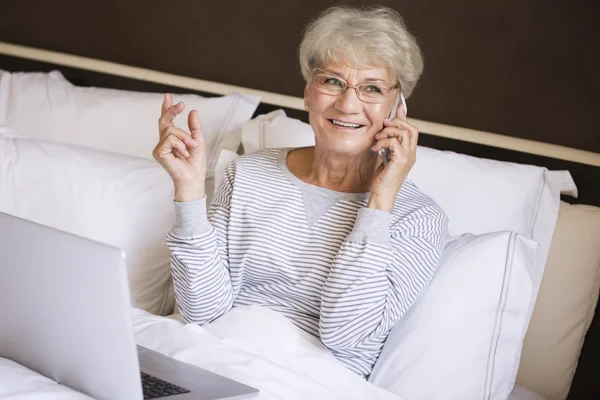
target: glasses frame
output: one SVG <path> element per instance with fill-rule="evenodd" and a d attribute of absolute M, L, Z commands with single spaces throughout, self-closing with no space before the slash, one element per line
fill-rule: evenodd
<path fill-rule="evenodd" d="M 313 74 L 312 79 L 313 86 L 318 92 L 333 96 L 342 96 L 350 88 L 354 90 L 358 99 L 363 102 L 372 104 L 377 103 L 382 103 L 385 99 L 389 93 L 381 97 L 381 101 L 376 100 L 367 98 L 366 100 L 362 98 L 359 89 L 361 87 L 375 85 L 372 83 L 361 83 L 357 85 L 349 85 L 345 79 L 334 73 L 316 67 L 311 70 Z M 323 75 L 332 76 L 344 83 L 344 87 L 339 95 L 334 94 L 325 92 L 321 90 L 317 87 L 315 79 L 317 75 Z M 379 83 L 375 86 L 388 89 L 390 92 L 401 87 L 399 82 L 394 85 L 393 84 Z"/>

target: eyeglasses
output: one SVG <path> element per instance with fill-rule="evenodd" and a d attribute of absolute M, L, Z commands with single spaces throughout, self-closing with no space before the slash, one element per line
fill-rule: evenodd
<path fill-rule="evenodd" d="M 313 85 L 319 92 L 330 95 L 338 96 L 344 94 L 348 88 L 354 89 L 358 98 L 362 101 L 368 103 L 380 103 L 384 102 L 390 92 L 398 88 L 401 84 L 394 85 L 376 82 L 372 83 L 362 83 L 355 86 L 349 85 L 343 78 L 319 68 L 313 68 Z"/>

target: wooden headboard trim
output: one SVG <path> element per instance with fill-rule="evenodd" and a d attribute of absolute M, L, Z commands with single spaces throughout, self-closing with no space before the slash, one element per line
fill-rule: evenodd
<path fill-rule="evenodd" d="M 18 45 L 8 43 L 0 41 L 0 54 L 12 56 L 59 65 L 162 84 L 198 91 L 220 95 L 225 95 L 239 92 L 250 95 L 261 96 L 261 102 L 291 109 L 302 110 L 304 103 L 302 98 L 204 80 L 177 75 L 95 59 Z M 524 139 L 465 128 L 442 124 L 410 118 L 409 120 L 423 132 L 430 135 L 453 139 L 542 156 L 596 166 L 600 166 L 600 154 L 553 144 Z"/>

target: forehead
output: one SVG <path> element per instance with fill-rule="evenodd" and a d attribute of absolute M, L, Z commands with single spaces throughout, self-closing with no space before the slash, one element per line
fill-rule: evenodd
<path fill-rule="evenodd" d="M 383 66 L 375 67 L 358 67 L 349 65 L 345 63 L 335 62 L 329 62 L 318 67 L 329 72 L 332 72 L 349 81 L 356 81 L 361 82 L 371 80 L 375 80 L 387 82 L 391 82 L 392 78 L 388 68 Z"/>

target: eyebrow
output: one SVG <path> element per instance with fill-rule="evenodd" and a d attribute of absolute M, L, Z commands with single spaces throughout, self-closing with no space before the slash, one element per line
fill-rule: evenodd
<path fill-rule="evenodd" d="M 365 80 L 360 82 L 360 83 L 371 82 L 378 82 L 387 83 L 386 80 L 379 78 L 366 78 Z M 332 70 L 325 70 L 324 68 L 324 71 L 331 73 L 345 80 L 347 79 L 343 77 L 342 74 L 336 71 Z"/>

